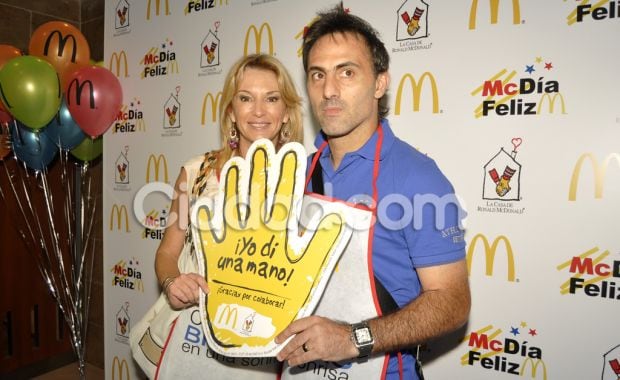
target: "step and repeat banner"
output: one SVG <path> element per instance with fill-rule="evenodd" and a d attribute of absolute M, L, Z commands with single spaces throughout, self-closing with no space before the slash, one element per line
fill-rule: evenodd
<path fill-rule="evenodd" d="M 518 377 L 542 379 L 617 379 L 620 374 L 620 334 L 616 326 L 620 312 L 620 236 L 616 222 L 620 213 L 620 93 L 618 37 L 620 33 L 620 2 L 576 0 L 474 0 L 451 2 L 384 0 L 345 1 L 345 6 L 377 27 L 391 55 L 390 119 L 396 135 L 435 159 L 454 185 L 468 211 L 466 240 L 473 302 L 470 322 L 456 333 L 425 346 L 422 355 L 428 379 L 508 379 Z M 122 0 L 105 2 L 105 65 L 118 76 L 124 91 L 122 110 L 104 138 L 104 195 L 105 379 L 128 380 L 144 377 L 132 361 L 128 338 L 131 328 L 151 306 L 160 292 L 154 270 L 154 255 L 163 235 L 171 202 L 169 194 L 184 160 L 219 146 L 218 109 L 224 78 L 231 64 L 242 55 L 261 51 L 277 56 L 293 74 L 299 92 L 306 97 L 301 56 L 303 29 L 313 21 L 316 11 L 332 7 L 336 1 L 250 0 Z M 187 331 L 187 355 L 211 355 L 201 331 Z M 305 147 L 311 152 L 318 127 L 305 100 Z M 333 371 L 317 369 L 324 378 L 347 379 L 346 367 Z"/>

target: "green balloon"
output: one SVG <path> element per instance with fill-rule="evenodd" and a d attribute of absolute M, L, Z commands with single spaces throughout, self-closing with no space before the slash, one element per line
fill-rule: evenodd
<path fill-rule="evenodd" d="M 70 150 L 70 153 L 75 157 L 85 162 L 91 161 L 98 157 L 102 154 L 103 146 L 102 147 L 103 137 L 101 136 L 95 139 L 87 137 L 76 147 Z"/>
<path fill-rule="evenodd" d="M 62 95 L 59 78 L 53 66 L 49 63 L 39 58 L 31 56 L 20 56 L 7 61 L 0 70 L 0 97 L 6 108 L 16 119 L 32 129 L 39 129 L 47 125 L 54 117 L 59 109 Z"/>

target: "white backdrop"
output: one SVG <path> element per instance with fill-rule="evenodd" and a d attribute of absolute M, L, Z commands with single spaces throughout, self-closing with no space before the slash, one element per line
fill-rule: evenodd
<path fill-rule="evenodd" d="M 451 2 L 389 0 L 383 1 L 344 1 L 350 11 L 370 21 L 379 30 L 391 54 L 390 119 L 396 134 L 435 159 L 456 187 L 468 210 L 467 235 L 473 307 L 469 324 L 455 334 L 428 345 L 423 352 L 427 379 L 508 379 L 514 376 L 543 379 L 616 379 L 620 369 L 620 335 L 617 328 L 620 300 L 620 235 L 615 224 L 620 212 L 620 152 L 619 63 L 620 1 L 475 0 Z M 106 1 L 105 64 L 120 78 L 124 91 L 123 112 L 104 137 L 104 250 L 106 379 L 140 379 L 132 361 L 127 338 L 130 330 L 155 299 L 159 291 L 153 267 L 155 251 L 162 235 L 156 228 L 165 224 L 170 201 L 163 193 L 146 197 L 136 213 L 132 206 L 146 184 L 174 183 L 182 161 L 220 145 L 218 127 L 211 108 L 231 64 L 246 52 L 264 51 L 275 55 L 293 72 L 299 92 L 305 95 L 304 76 L 299 52 L 301 34 L 317 10 L 331 7 L 336 1 L 251 0 L 153 1 Z M 305 101 L 305 145 L 310 151 L 317 128 Z M 499 181 L 506 173 L 511 190 L 501 197 L 495 191 L 494 168 Z M 404 19 L 413 19 L 417 8 L 420 15 L 417 33 L 409 36 Z"/>

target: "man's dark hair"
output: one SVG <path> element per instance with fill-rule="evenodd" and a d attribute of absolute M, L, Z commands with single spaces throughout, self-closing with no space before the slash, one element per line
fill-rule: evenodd
<path fill-rule="evenodd" d="M 360 36 L 365 42 L 367 46 L 373 62 L 373 67 L 375 75 L 382 73 L 387 72 L 389 68 L 389 55 L 385 46 L 379 37 L 379 33 L 366 21 L 359 17 L 348 13 L 344 8 L 341 2 L 333 8 L 327 11 L 318 13 L 318 17 L 314 23 L 312 23 L 306 31 L 303 41 L 303 54 L 302 59 L 305 72 L 307 73 L 308 67 L 308 60 L 309 54 L 317 40 L 326 35 L 331 35 L 339 33 L 351 33 Z M 383 104 L 385 98 L 385 94 L 380 100 L 379 109 L 379 117 L 385 117 L 389 110 Z"/>

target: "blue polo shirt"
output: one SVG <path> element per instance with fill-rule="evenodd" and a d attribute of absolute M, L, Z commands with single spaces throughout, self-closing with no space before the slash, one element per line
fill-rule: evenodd
<path fill-rule="evenodd" d="M 458 225 L 465 214 L 456 201 L 453 187 L 432 159 L 418 151 L 394 135 L 386 119 L 381 120 L 383 135 L 380 156 L 379 174 L 377 180 L 378 196 L 377 219 L 374 231 L 372 262 L 375 275 L 401 308 L 417 297 L 421 290 L 416 268 L 443 264 L 458 261 L 465 257 L 464 231 Z M 332 165 L 329 146 L 324 148 L 319 159 L 322 167 L 325 195 L 354 203 L 371 204 L 373 168 L 379 132 L 375 131 L 370 139 L 359 150 L 345 154 L 337 170 Z M 407 355 L 405 362 L 406 379 L 416 378 L 412 371 L 413 360 Z M 388 368 L 388 378 L 398 377 L 398 365 L 393 357 Z M 320 147 L 326 139 L 320 132 L 315 141 L 315 147 Z M 312 191 L 310 182 L 308 191 Z"/>

